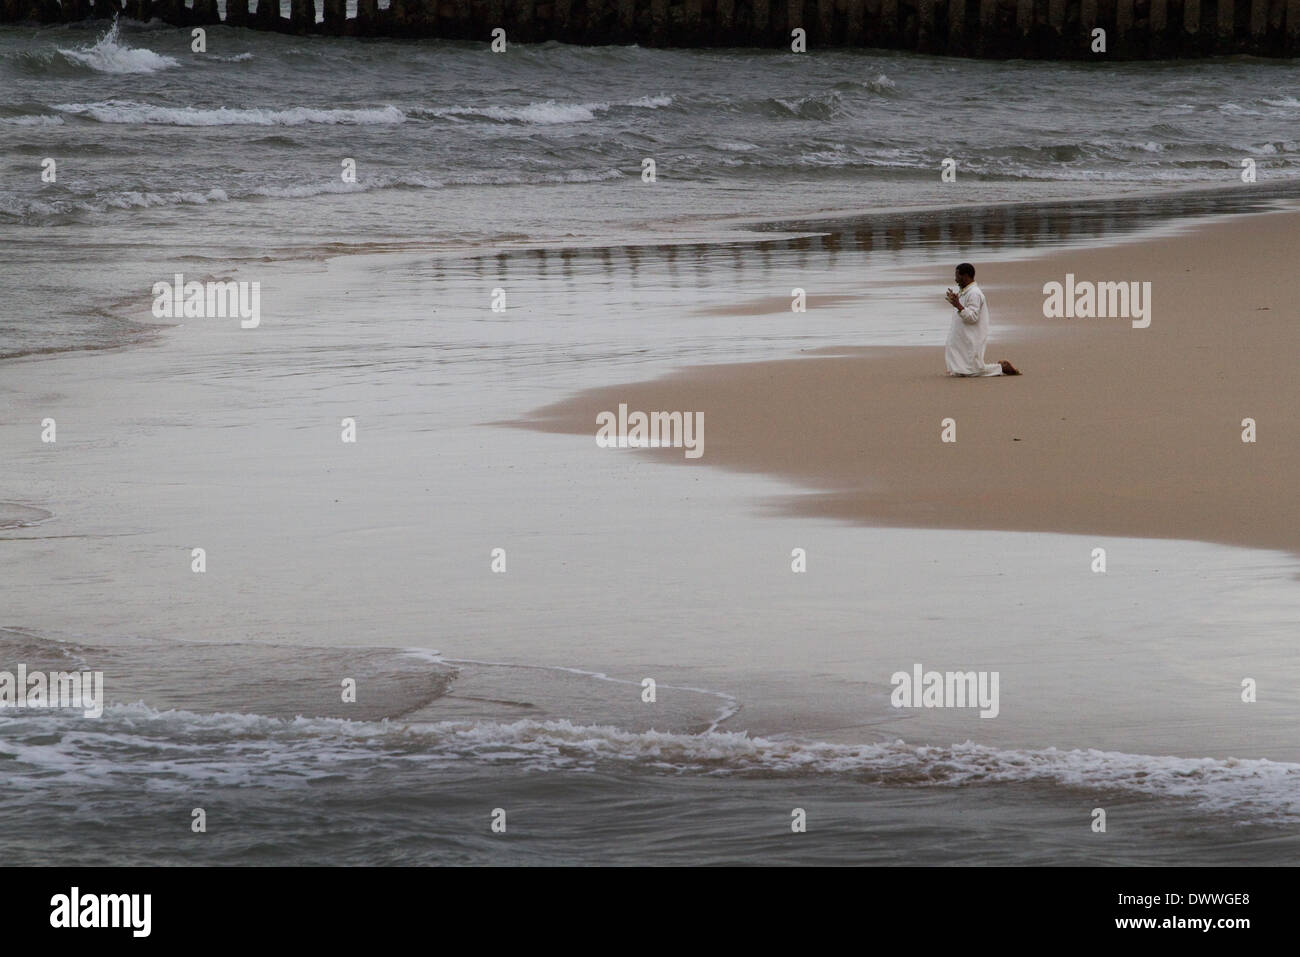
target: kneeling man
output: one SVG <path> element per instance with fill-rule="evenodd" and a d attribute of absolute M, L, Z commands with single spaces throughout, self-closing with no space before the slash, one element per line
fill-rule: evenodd
<path fill-rule="evenodd" d="M 992 376 L 1021 374 L 1010 362 L 1003 360 L 996 363 L 985 363 L 984 358 L 990 325 L 988 308 L 985 296 L 974 281 L 975 269 L 970 263 L 961 263 L 955 269 L 955 279 L 961 291 L 947 290 L 946 299 L 957 311 L 953 319 L 946 347 L 946 363 L 949 374 L 957 376 Z"/>

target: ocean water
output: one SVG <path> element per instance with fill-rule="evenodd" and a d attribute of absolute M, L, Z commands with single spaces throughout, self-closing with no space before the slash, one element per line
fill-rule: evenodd
<path fill-rule="evenodd" d="M 1126 240 L 1290 201 L 1296 190 L 1296 64 L 1247 60 L 1114 66 L 983 63 L 861 51 L 818 55 L 518 46 L 501 58 L 476 45 L 294 38 L 212 29 L 206 57 L 189 53 L 186 31 L 129 24 L 0 30 L 0 270 L 8 298 L 1 319 L 0 668 L 103 670 L 106 711 L 0 710 L 0 844 L 9 863 L 1283 864 L 1295 861 L 1300 770 L 1294 694 L 1274 694 L 1243 711 L 1233 688 L 1243 668 L 1292 689 L 1300 679 L 1291 649 L 1300 602 L 1293 557 L 1189 543 L 1112 540 L 1112 575 L 1087 574 L 1090 538 L 852 528 L 767 514 L 764 505 L 799 493 L 776 482 L 594 454 L 591 441 L 499 426 L 581 387 L 642 378 L 685 364 L 770 358 L 833 345 L 938 343 L 944 333 L 914 289 L 890 287 L 899 270 L 934 267 L 945 282 L 955 243 L 983 263 L 1074 243 Z M 888 674 L 917 661 L 1002 670 L 1005 700 L 999 721 L 889 709 Z M 148 289 L 176 272 L 262 281 L 264 322 L 253 337 L 229 322 L 151 322 Z M 788 295 L 793 275 L 823 296 L 871 294 L 803 317 L 727 314 L 736 302 Z M 340 458 L 337 425 L 348 414 L 362 423 L 357 456 Z M 790 545 L 808 546 L 816 574 L 789 574 Z M 36 439 L 46 414 L 60 421 L 57 453 Z M 493 546 L 509 546 L 509 574 L 487 571 Z M 1240 184 L 1240 159 L 1256 158 L 1260 183 Z M 958 156 L 958 183 L 939 183 L 939 164 Z M 193 545 L 207 547 L 209 571 L 190 572 Z M 485 308 L 496 286 L 511 296 L 503 315 Z M 640 700 L 645 675 L 659 681 L 655 706 Z M 42 158 L 57 160 L 58 182 L 40 183 Z M 1108 835 L 1089 829 L 1097 806 L 1109 813 Z M 341 702 L 341 679 L 358 681 L 358 701 Z M 808 833 L 790 832 L 794 808 L 808 813 Z M 641 182 L 644 157 L 656 158 L 657 183 Z M 357 160 L 357 184 L 339 178 L 346 157 Z"/>
<path fill-rule="evenodd" d="M 716 235 L 737 217 L 771 220 L 821 211 L 1088 197 L 1183 187 L 1239 185 L 1242 160 L 1255 161 L 1260 186 L 1275 186 L 1297 177 L 1300 65 L 1251 59 L 1133 64 L 998 63 L 870 51 L 811 53 L 518 45 L 493 55 L 484 44 L 299 38 L 211 27 L 206 54 L 191 53 L 187 30 L 125 22 L 0 30 L 0 266 L 10 291 L 0 326 L 0 355 L 111 344 L 135 333 L 114 308 L 156 279 L 162 263 L 198 270 L 244 260 L 291 258 L 386 245 L 433 248 L 500 243 L 622 244 L 649 236 Z M 957 183 L 940 182 L 941 165 L 949 156 L 957 162 Z M 645 159 L 655 160 L 656 183 L 641 181 Z M 56 161 L 56 182 L 41 180 L 45 159 Z M 343 160 L 356 160 L 355 183 L 343 180 Z"/>
<path fill-rule="evenodd" d="M 68 710 L 6 712 L 0 732 L 6 780 L 0 807 L 5 852 L 16 865 L 241 864 L 644 864 L 1109 865 L 1290 863 L 1297 852 L 1300 764 L 1264 760 L 1163 757 L 1093 749 L 1003 748 L 966 742 L 945 746 L 908 744 L 902 739 L 850 744 L 718 729 L 736 712 L 736 701 L 715 699 L 712 719 L 698 700 L 697 727 L 671 731 L 559 718 L 434 718 L 449 683 L 467 681 L 490 668 L 417 650 L 168 644 L 115 650 L 0 633 L 4 661 L 19 656 L 33 668 L 107 668 L 118 688 L 135 679 L 156 705 L 113 703 L 96 719 Z M 300 684 L 320 682 L 321 671 L 373 676 L 395 691 L 384 699 L 397 718 L 312 716 L 339 707 L 321 693 L 313 710 Z M 545 683 L 552 700 L 566 676 L 584 682 L 583 702 L 608 692 L 609 676 L 553 668 Z M 1100 805 L 1109 815 L 1110 835 L 1092 834 L 1090 813 Z M 796 808 L 807 816 L 806 834 L 789 830 Z M 194 811 L 202 808 L 207 831 L 191 831 Z M 496 834 L 490 821 L 504 810 L 507 830 Z"/>

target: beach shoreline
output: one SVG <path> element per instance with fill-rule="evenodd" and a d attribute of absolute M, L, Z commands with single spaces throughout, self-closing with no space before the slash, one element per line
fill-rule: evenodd
<path fill-rule="evenodd" d="M 595 434 L 595 413 L 626 403 L 632 409 L 702 411 L 709 424 L 705 465 L 778 476 L 814 493 L 793 497 L 787 508 L 794 514 L 904 527 L 986 528 L 1197 540 L 1300 552 L 1300 528 L 1277 519 L 1300 462 L 1300 432 L 1289 421 L 1300 392 L 1288 368 L 1295 353 L 1294 306 L 1287 301 L 1300 213 L 1280 212 L 1230 217 L 1141 243 L 1044 253 L 1032 259 L 977 269 L 977 281 L 990 297 L 994 327 L 987 359 L 1009 358 L 1027 374 L 1019 378 L 963 381 L 944 376 L 942 350 L 913 346 L 813 349 L 800 358 L 759 363 L 685 368 L 662 379 L 595 389 L 545 407 L 515 424 L 546 431 Z M 1134 328 L 1129 318 L 1044 319 L 1042 286 L 1069 273 L 1082 280 L 1151 282 L 1152 316 L 1149 328 Z M 941 298 L 946 275 L 933 275 L 936 326 L 949 320 Z M 1257 422 L 1259 441 L 1242 442 L 1243 418 Z M 956 442 L 941 441 L 941 422 L 950 417 L 956 422 Z M 649 450 L 662 461 L 681 460 L 680 452 Z"/>
<path fill-rule="evenodd" d="M 769 243 L 837 244 L 856 235 L 880 233 L 886 250 L 900 251 L 920 245 L 979 243 L 1028 253 L 1048 228 L 1059 243 L 1085 243 L 1104 232 L 1114 244 L 1130 241 L 1123 233 L 1165 228 L 1180 230 L 1191 220 L 1294 207 L 1300 200 L 1300 179 L 1287 179 L 1246 188 L 1236 185 L 1178 184 L 1142 191 L 1129 189 L 1072 199 L 1064 194 L 1023 200 L 970 199 L 955 204 L 932 201 L 900 206 L 846 207 L 785 215 L 690 214 L 648 223 L 614 241 L 602 235 L 585 242 L 578 237 L 512 237 L 474 242 L 397 240 L 319 243 L 281 249 L 273 258 L 230 249 L 206 262 L 200 271 L 187 273 L 191 278 L 209 279 L 264 272 L 269 265 L 324 264 L 343 258 L 428 256 L 443 261 L 536 255 L 566 256 L 674 247 L 686 252 L 722 247 L 756 248 Z M 101 325 L 52 343 L 40 341 L 0 353 L 0 363 L 50 358 L 81 351 L 110 352 L 154 344 L 173 324 L 150 315 L 151 295 L 144 289 L 134 295 L 120 290 L 84 305 Z"/>

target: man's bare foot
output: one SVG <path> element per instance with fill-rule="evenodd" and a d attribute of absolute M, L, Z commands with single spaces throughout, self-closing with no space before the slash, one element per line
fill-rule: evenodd
<path fill-rule="evenodd" d="M 1012 365 L 1012 363 L 1006 360 L 999 360 L 999 363 L 1002 368 L 1003 374 L 1009 376 L 1021 375 L 1022 373 Z"/>

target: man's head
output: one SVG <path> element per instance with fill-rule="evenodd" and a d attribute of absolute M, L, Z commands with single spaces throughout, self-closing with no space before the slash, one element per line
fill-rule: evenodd
<path fill-rule="evenodd" d="M 955 279 L 959 287 L 963 288 L 974 280 L 975 272 L 974 266 L 969 263 L 961 263 L 956 266 L 955 271 Z"/>

